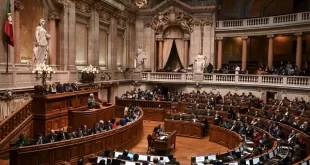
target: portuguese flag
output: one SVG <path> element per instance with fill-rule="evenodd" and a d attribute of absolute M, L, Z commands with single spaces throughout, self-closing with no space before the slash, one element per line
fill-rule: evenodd
<path fill-rule="evenodd" d="M 13 28 L 12 24 L 12 20 L 11 9 L 10 0 L 7 0 L 6 12 L 7 16 L 7 20 L 5 22 L 4 27 L 4 31 L 6 38 L 5 38 L 8 44 L 11 44 L 9 45 L 14 46 Z"/>

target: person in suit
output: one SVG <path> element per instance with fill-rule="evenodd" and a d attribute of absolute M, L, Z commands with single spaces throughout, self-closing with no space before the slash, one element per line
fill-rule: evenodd
<path fill-rule="evenodd" d="M 68 133 L 64 132 L 64 129 L 62 128 L 61 127 L 60 131 L 57 136 L 57 140 L 60 141 L 66 140 L 69 139 Z"/>
<path fill-rule="evenodd" d="M 177 161 L 176 160 L 173 155 L 169 155 L 168 157 L 169 161 L 167 164 L 178 165 L 179 165 L 181 164 Z"/>
<path fill-rule="evenodd" d="M 60 83 L 56 86 L 56 92 L 59 93 L 63 93 L 64 91 L 63 85 L 64 84 Z"/>
<path fill-rule="evenodd" d="M 81 157 L 78 161 L 78 165 L 83 165 L 84 163 L 83 159 Z"/>
<path fill-rule="evenodd" d="M 57 135 L 56 135 L 54 130 L 51 130 L 50 133 L 46 138 L 46 143 L 52 143 L 57 141 Z"/>
<path fill-rule="evenodd" d="M 100 125 L 97 121 L 94 125 L 92 132 L 93 130 L 93 134 L 97 134 L 101 132 Z"/>
<path fill-rule="evenodd" d="M 96 101 L 95 100 L 94 94 L 92 92 L 89 96 L 88 101 L 88 109 L 92 109 L 98 107 L 98 105 Z"/>
<path fill-rule="evenodd" d="M 76 83 L 71 83 L 71 88 L 72 86 L 73 91 L 78 91 L 79 89 L 79 88 Z"/>
<path fill-rule="evenodd" d="M 43 135 L 40 133 L 38 136 L 37 140 L 36 141 L 36 145 L 39 145 L 45 143 L 44 140 Z"/>
<path fill-rule="evenodd" d="M 83 136 L 87 136 L 93 134 L 88 130 L 87 125 L 83 125 L 82 128 L 82 130 Z"/>
<path fill-rule="evenodd" d="M 113 128 L 111 121 L 110 120 L 106 123 L 105 127 L 107 131 L 110 130 L 114 129 Z"/>
<path fill-rule="evenodd" d="M 266 134 L 264 132 L 262 140 L 259 141 L 261 145 L 262 144 L 264 147 L 268 148 L 271 148 L 272 146 L 272 144 L 270 140 Z"/>
<path fill-rule="evenodd" d="M 101 132 L 105 131 L 106 129 L 106 127 L 103 120 L 100 120 L 99 123 L 100 128 Z"/>
<path fill-rule="evenodd" d="M 128 155 L 128 151 L 126 150 L 122 152 L 124 153 L 123 154 L 118 156 L 117 159 L 127 160 L 131 160 L 129 156 Z"/>

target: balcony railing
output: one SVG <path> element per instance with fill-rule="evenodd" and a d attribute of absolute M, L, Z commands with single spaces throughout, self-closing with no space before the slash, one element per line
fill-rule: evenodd
<path fill-rule="evenodd" d="M 274 85 L 281 86 L 281 85 L 285 86 L 306 87 L 310 87 L 310 77 L 296 76 L 289 76 L 267 75 L 254 75 L 232 74 L 205 74 L 197 76 L 193 73 L 171 73 L 151 72 L 142 72 L 141 75 L 142 80 L 151 81 L 156 81 L 161 82 L 159 81 L 176 82 L 194 82 L 199 81 L 207 83 L 218 83 L 216 84 L 225 83 L 233 83 L 253 85 Z"/>
<path fill-rule="evenodd" d="M 301 13 L 297 13 L 285 15 L 273 16 L 269 17 L 253 18 L 249 19 L 233 20 L 229 20 L 217 21 L 216 24 L 216 31 L 229 30 L 236 30 L 256 28 L 265 28 L 281 26 L 286 25 L 295 25 L 307 23 L 310 23 L 310 12 L 305 12 Z"/>

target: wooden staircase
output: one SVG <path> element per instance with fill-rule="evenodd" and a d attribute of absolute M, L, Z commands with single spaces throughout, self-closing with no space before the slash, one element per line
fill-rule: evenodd
<path fill-rule="evenodd" d="M 9 116 L 0 122 L 0 159 L 8 159 L 9 157 L 10 148 L 10 144 L 15 142 L 18 138 L 20 134 L 20 133 L 24 132 L 26 133 L 26 137 L 33 137 L 33 126 L 31 109 L 32 105 L 32 99 L 31 99 L 26 102 L 18 109 L 15 111 Z M 2 164 L 1 161 L 3 160 L 0 160 L 0 164 Z"/>

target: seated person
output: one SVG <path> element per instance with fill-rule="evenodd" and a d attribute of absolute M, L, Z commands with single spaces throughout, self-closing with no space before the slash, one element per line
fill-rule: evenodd
<path fill-rule="evenodd" d="M 94 95 L 92 92 L 89 96 L 88 101 L 88 109 L 99 108 L 99 106 L 95 99 Z"/>
<path fill-rule="evenodd" d="M 176 160 L 173 155 L 169 155 L 168 158 L 169 158 L 169 162 L 167 164 L 175 165 L 179 165 L 181 164 L 177 161 Z"/>
<path fill-rule="evenodd" d="M 68 133 L 63 131 L 65 130 L 62 128 L 61 127 L 60 131 L 57 136 L 57 140 L 60 141 L 66 140 L 69 139 Z"/>
<path fill-rule="evenodd" d="M 64 92 L 64 88 L 62 83 L 59 83 L 56 87 L 56 92 L 59 93 L 63 93 Z"/>
<path fill-rule="evenodd" d="M 93 134 L 97 134 L 101 132 L 100 124 L 97 122 L 94 124 L 93 130 Z"/>
<path fill-rule="evenodd" d="M 44 139 L 42 134 L 40 133 L 38 136 L 38 137 L 36 141 L 36 145 L 39 145 L 44 143 Z"/>
<path fill-rule="evenodd" d="M 79 86 L 78 88 L 77 83 L 71 83 L 71 88 L 72 86 L 73 91 L 78 91 L 79 90 Z"/>
<path fill-rule="evenodd" d="M 25 146 L 30 145 L 30 144 L 29 140 L 25 138 L 25 133 L 22 133 L 19 137 L 19 138 L 16 142 L 16 144 L 15 142 L 16 147 L 21 147 Z"/>
<path fill-rule="evenodd" d="M 54 130 L 51 130 L 49 135 L 45 137 L 45 142 L 48 143 L 52 143 L 56 141 L 57 141 L 57 135 L 56 135 Z"/>
<path fill-rule="evenodd" d="M 127 160 L 131 160 L 129 156 L 128 155 L 128 151 L 126 150 L 122 152 L 124 153 L 123 154 L 118 156 L 117 159 Z"/>
<path fill-rule="evenodd" d="M 51 86 L 51 87 L 50 91 L 51 89 L 50 93 L 55 94 L 57 93 L 56 84 L 54 82 Z"/>
<path fill-rule="evenodd" d="M 65 84 L 64 87 L 64 92 L 73 92 L 74 91 L 71 86 L 70 84 Z"/>

